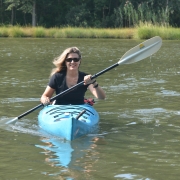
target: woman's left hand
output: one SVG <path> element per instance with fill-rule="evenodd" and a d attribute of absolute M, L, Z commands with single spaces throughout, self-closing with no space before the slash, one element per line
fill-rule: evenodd
<path fill-rule="evenodd" d="M 91 76 L 93 75 L 86 75 L 84 78 L 84 85 L 92 84 L 95 80 L 96 79 L 91 80 Z"/>

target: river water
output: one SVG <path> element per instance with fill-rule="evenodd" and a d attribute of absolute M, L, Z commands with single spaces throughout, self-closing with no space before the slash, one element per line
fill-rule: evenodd
<path fill-rule="evenodd" d="M 160 50 L 152 56 L 137 63 L 126 65 L 122 65 L 102 75 L 97 78 L 98 84 L 102 86 L 106 93 L 106 100 L 102 101 L 96 100 L 94 107 L 99 112 L 100 118 L 99 131 L 95 134 L 91 134 L 71 142 L 64 141 L 41 132 L 37 124 L 37 120 L 38 110 L 22 118 L 14 125 L 5 125 L 5 122 L 16 117 L 39 104 L 39 99 L 47 84 L 51 68 L 53 67 L 52 62 L 53 58 L 57 56 L 66 48 L 72 46 L 77 46 L 82 52 L 83 59 L 80 70 L 89 73 L 94 74 L 117 62 L 127 51 L 141 42 L 140 40 L 88 39 L 18 39 L 0 38 L 0 111 L 0 179 L 5 180 L 30 180 L 34 179 L 41 180 L 49 180 L 54 179 L 63 180 L 112 180 L 110 179 L 135 180 L 175 180 L 179 179 L 180 173 L 180 151 L 180 112 L 179 108 L 180 88 L 179 80 L 180 74 L 179 58 L 180 54 L 180 41 L 164 41 Z M 92 97 L 90 93 L 86 93 L 86 97 Z"/>

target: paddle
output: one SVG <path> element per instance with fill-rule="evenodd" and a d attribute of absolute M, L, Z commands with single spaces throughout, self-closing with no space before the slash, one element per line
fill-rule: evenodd
<path fill-rule="evenodd" d="M 157 52 L 160 48 L 162 44 L 162 39 L 158 36 L 156 36 L 152 38 L 148 40 L 147 40 L 131 49 L 125 53 L 119 61 L 113 65 L 107 68 L 92 76 L 91 79 L 93 79 L 110 70 L 121 64 L 129 64 L 134 63 L 141 60 L 146 58 Z M 25 116 L 39 108 L 43 106 L 43 104 L 40 104 L 35 107 L 17 117 L 5 123 L 7 124 L 14 123 L 19 119 Z M 59 97 L 67 93 L 80 86 L 84 84 L 84 82 L 82 81 L 74 86 L 58 94 L 50 99 L 50 103 L 51 102 L 55 100 Z"/>

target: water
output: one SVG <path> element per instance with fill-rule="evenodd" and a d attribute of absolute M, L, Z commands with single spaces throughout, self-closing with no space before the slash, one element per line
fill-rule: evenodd
<path fill-rule="evenodd" d="M 163 41 L 162 47 L 156 54 L 151 57 L 136 63 L 128 65 L 122 65 L 98 77 L 97 81 L 103 88 L 106 92 L 107 97 L 105 101 L 96 100 L 95 107 L 100 115 L 100 127 L 98 133 L 89 135 L 72 142 L 68 142 L 51 136 L 40 130 L 37 124 L 37 120 L 38 110 L 21 119 L 14 125 L 5 125 L 4 122 L 18 116 L 28 110 L 39 104 L 39 99 L 45 88 L 48 81 L 50 71 L 53 66 L 51 62 L 57 56 L 66 48 L 72 46 L 78 46 L 82 52 L 83 58 L 81 65 L 81 70 L 93 74 L 98 72 L 115 63 L 131 48 L 142 42 L 133 40 L 71 39 L 6 39 L 0 38 L 0 63 L 1 61 L 0 82 L 0 153 L 1 160 L 0 167 L 0 179 L 7 180 L 57 179 L 74 180 L 85 180 L 118 179 L 127 180 L 131 179 L 136 180 L 153 180 L 168 179 L 175 180 L 179 179 L 180 174 L 179 170 L 180 158 L 179 152 L 180 130 L 180 113 L 179 106 L 180 86 L 178 82 L 180 74 L 179 60 L 180 50 L 179 52 L 180 41 Z M 87 93 L 87 97 L 92 97 L 90 93 Z"/>

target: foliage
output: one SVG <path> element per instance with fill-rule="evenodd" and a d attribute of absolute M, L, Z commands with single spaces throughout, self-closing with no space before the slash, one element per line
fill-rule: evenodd
<path fill-rule="evenodd" d="M 76 6 L 71 8 L 66 15 L 66 18 L 65 16 L 67 23 L 67 25 L 71 26 L 80 27 L 86 27 L 88 26 L 88 22 L 90 22 L 91 18 L 91 16 L 90 11 L 86 10 L 87 9 L 85 5 L 86 4 L 81 4 L 83 5 Z"/>
<path fill-rule="evenodd" d="M 141 22 L 148 22 L 154 24 L 164 25 L 166 26 L 170 25 L 175 26 L 180 26 L 179 18 L 180 14 L 180 0 L 116 0 L 50 0 L 1 0 L 0 5 L 0 22 L 3 24 L 12 24 L 27 25 L 32 24 L 33 21 L 37 22 L 35 25 L 46 27 L 65 27 L 69 26 L 76 27 L 87 27 L 106 28 L 129 27 L 134 27 Z"/>

